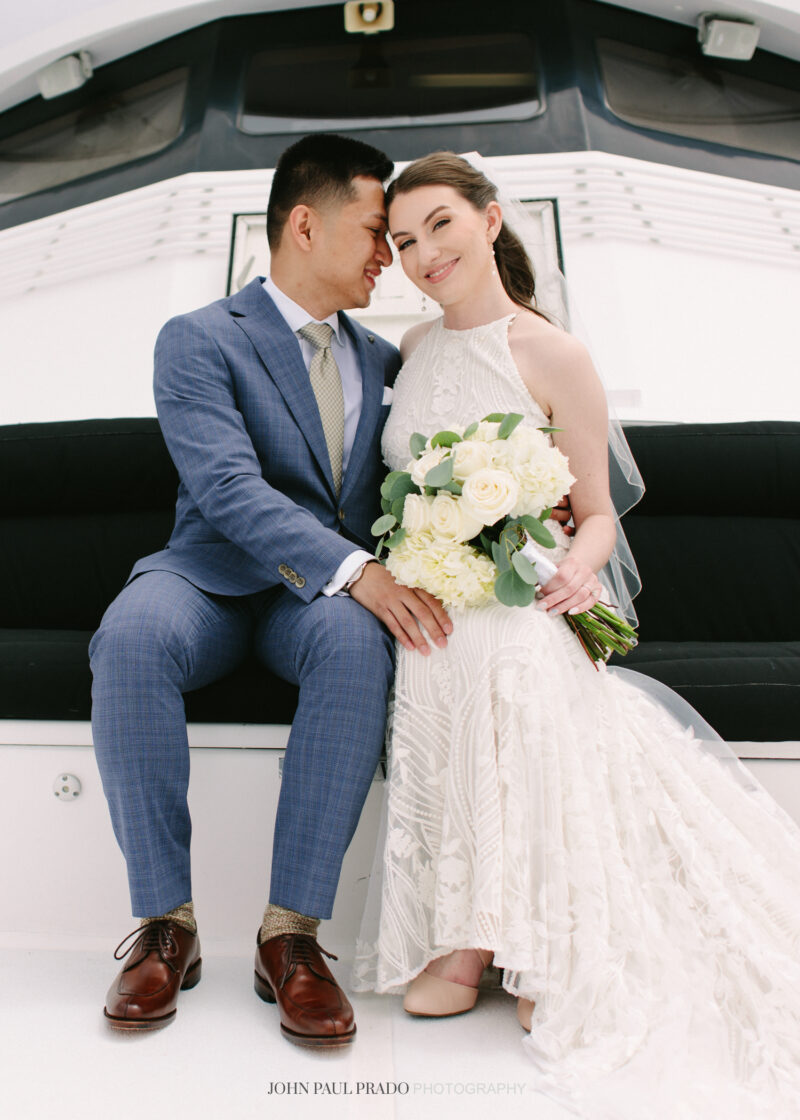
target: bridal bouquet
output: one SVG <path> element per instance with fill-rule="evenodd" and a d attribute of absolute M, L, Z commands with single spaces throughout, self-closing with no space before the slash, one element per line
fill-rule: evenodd
<path fill-rule="evenodd" d="M 373 534 L 380 537 L 375 556 L 387 549 L 386 566 L 400 584 L 425 588 L 448 606 L 479 606 L 495 599 L 508 606 L 526 606 L 533 602 L 539 586 L 549 581 L 556 569 L 543 550 L 555 548 L 554 537 L 544 523 L 550 518 L 553 507 L 574 483 L 566 458 L 546 437 L 557 429 L 523 426 L 520 413 L 494 414 L 467 426 L 440 431 L 430 438 L 415 432 L 410 439 L 411 460 L 404 471 L 390 471 L 381 487 L 382 516 L 372 526 Z M 636 642 L 635 630 L 600 601 L 590 611 L 564 616 L 593 661 L 605 660 L 613 650 L 625 654 Z"/>

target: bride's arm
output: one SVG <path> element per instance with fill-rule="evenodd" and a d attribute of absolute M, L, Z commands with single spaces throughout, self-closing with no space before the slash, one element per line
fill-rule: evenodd
<path fill-rule="evenodd" d="M 599 583 L 595 575 L 608 560 L 615 543 L 616 533 L 613 509 L 609 493 L 607 428 L 608 422 L 605 392 L 585 347 L 575 339 L 560 332 L 547 340 L 546 372 L 542 373 L 542 346 L 537 347 L 537 369 L 525 371 L 535 377 L 550 409 L 552 425 L 562 430 L 554 434 L 554 441 L 569 459 L 570 470 L 577 480 L 570 491 L 570 500 L 576 531 L 569 554 L 559 566 L 558 572 L 542 589 L 541 609 L 559 613 L 589 609 L 598 599 Z"/>

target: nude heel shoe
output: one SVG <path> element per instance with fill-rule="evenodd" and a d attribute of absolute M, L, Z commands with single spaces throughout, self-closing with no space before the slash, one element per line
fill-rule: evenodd
<path fill-rule="evenodd" d="M 521 1025 L 526 1031 L 530 1032 L 532 1027 L 532 1013 L 535 1006 L 535 1001 L 529 1000 L 521 997 L 517 999 L 517 1016 Z"/>
<path fill-rule="evenodd" d="M 428 1017 L 446 1017 L 465 1013 L 474 1007 L 478 994 L 478 988 L 443 979 L 424 971 L 411 982 L 406 993 L 403 1004 L 404 1010 L 413 1016 Z M 493 956 L 491 951 L 473 950 L 478 956 L 484 969 L 491 963 Z"/>

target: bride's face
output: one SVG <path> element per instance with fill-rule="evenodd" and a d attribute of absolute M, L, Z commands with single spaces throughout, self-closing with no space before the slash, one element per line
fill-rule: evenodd
<path fill-rule="evenodd" d="M 389 229 L 405 273 L 424 293 L 443 306 L 454 303 L 474 293 L 481 285 L 490 281 L 493 263 L 492 245 L 502 223 L 498 203 L 490 203 L 486 211 L 479 211 L 452 187 L 431 184 L 396 196 L 389 209 Z"/>

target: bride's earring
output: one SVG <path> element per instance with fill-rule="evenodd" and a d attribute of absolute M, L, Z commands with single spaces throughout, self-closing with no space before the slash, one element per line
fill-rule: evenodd
<path fill-rule="evenodd" d="M 491 258 L 491 272 L 494 277 L 498 274 L 497 269 L 496 255 L 495 250 L 495 246 L 493 242 L 490 242 Z"/>

